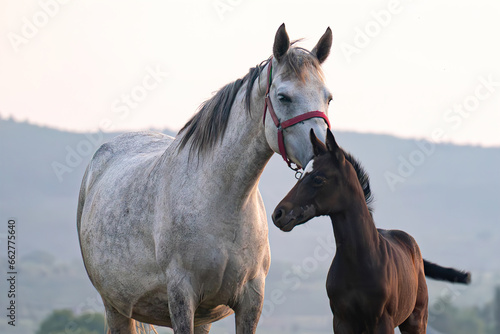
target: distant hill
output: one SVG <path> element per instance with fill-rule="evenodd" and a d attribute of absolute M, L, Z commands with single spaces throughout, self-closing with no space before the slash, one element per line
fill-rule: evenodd
<path fill-rule="evenodd" d="M 337 142 L 360 159 L 370 175 L 372 188 L 375 196 L 375 221 L 379 227 L 402 229 L 412 234 L 419 243 L 424 256 L 432 261 L 473 271 L 473 288 L 458 289 L 456 298 L 467 303 L 488 301 L 490 288 L 499 281 L 500 265 L 498 258 L 500 251 L 500 148 L 487 148 L 441 144 L 437 145 L 389 136 L 336 131 Z M 118 134 L 77 134 L 6 120 L 0 120 L 0 219 L 5 222 L 10 216 L 18 220 L 18 253 L 33 263 L 36 253 L 52 254 L 51 262 L 79 263 L 80 269 L 71 272 L 77 282 L 87 282 L 81 262 L 76 230 L 76 209 L 79 186 L 88 161 L 98 145 Z M 333 255 L 334 247 L 330 222 L 325 218 L 317 218 L 287 234 L 278 230 L 269 218 L 269 232 L 272 254 L 272 263 L 267 290 L 280 289 L 288 293 L 287 305 L 269 305 L 276 308 L 271 319 L 264 316 L 262 322 L 274 326 L 271 321 L 292 311 L 302 314 L 301 300 L 321 295 L 321 303 L 308 308 L 311 314 L 322 313 L 326 322 L 330 318 L 324 287 L 324 281 L 331 259 L 315 259 L 315 251 L 319 246 Z M 260 187 L 269 216 L 275 206 L 295 183 L 294 173 L 275 154 L 262 175 Z M 295 291 L 285 279 L 283 275 L 297 272 L 297 267 L 311 271 Z M 430 282 L 431 293 L 438 295 L 447 286 Z M 0 241 L 5 241 L 6 224 L 1 223 Z M 60 306 L 75 302 L 68 297 L 59 302 Z M 78 283 L 86 291 L 92 291 L 90 284 Z M 29 272 L 38 273 L 43 269 L 38 267 Z"/>

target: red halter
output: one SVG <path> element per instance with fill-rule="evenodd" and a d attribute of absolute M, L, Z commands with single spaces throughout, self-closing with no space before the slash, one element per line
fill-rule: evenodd
<path fill-rule="evenodd" d="M 291 169 L 297 172 L 303 167 L 295 166 L 297 167 L 292 167 L 292 162 L 287 156 L 284 140 L 283 130 L 296 124 L 308 119 L 315 118 L 322 118 L 330 129 L 330 123 L 327 116 L 324 112 L 318 111 L 310 111 L 292 118 L 288 120 L 281 122 L 277 116 L 272 105 L 271 100 L 269 96 L 270 88 L 272 81 L 272 57 L 269 62 L 268 69 L 268 81 L 266 93 L 265 98 L 265 103 L 263 115 L 263 123 L 265 124 L 266 115 L 266 111 L 269 110 L 269 113 L 278 131 L 278 144 L 280 153 L 284 160 L 288 165 Z"/>

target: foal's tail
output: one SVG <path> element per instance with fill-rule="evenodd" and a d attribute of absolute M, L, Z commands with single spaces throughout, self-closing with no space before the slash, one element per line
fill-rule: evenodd
<path fill-rule="evenodd" d="M 462 271 L 453 268 L 443 267 L 436 264 L 428 261 L 424 259 L 424 270 L 425 276 L 438 280 L 448 281 L 455 283 L 469 284 L 471 281 L 471 276 L 470 272 Z"/>

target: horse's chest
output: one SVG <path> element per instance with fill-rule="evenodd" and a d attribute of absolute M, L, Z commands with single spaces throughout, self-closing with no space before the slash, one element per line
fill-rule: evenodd
<path fill-rule="evenodd" d="M 234 247 L 221 249 L 217 256 L 206 259 L 206 265 L 199 266 L 196 271 L 191 272 L 197 277 L 193 281 L 193 285 L 197 285 L 203 296 L 205 307 L 217 306 L 217 305 L 230 303 L 234 296 L 239 295 L 247 282 L 257 276 L 261 275 L 268 268 L 269 258 L 268 253 L 258 252 L 242 248 L 237 251 Z"/>
<path fill-rule="evenodd" d="M 247 281 L 262 273 L 269 265 L 269 248 L 267 233 L 256 233 L 256 229 L 245 230 L 245 228 L 235 229 L 229 228 L 219 231 L 215 228 L 199 235 L 199 242 L 186 246 L 183 255 L 178 257 L 175 270 L 184 272 L 192 278 L 192 282 L 195 291 L 200 291 L 204 300 L 210 304 L 217 305 L 225 303 L 240 291 Z M 255 222 L 245 222 L 250 225 Z"/>
<path fill-rule="evenodd" d="M 335 315 L 346 319 L 359 317 L 360 314 L 365 314 L 368 318 L 380 315 L 387 300 L 387 290 L 380 281 L 376 279 L 376 275 L 369 275 L 361 271 L 350 271 L 332 266 L 329 273 L 327 281 L 327 291 L 332 311 Z"/>
<path fill-rule="evenodd" d="M 156 246 L 159 251 L 156 252 L 158 261 L 161 268 L 166 271 L 166 283 L 178 277 L 189 277 L 193 290 L 200 294 L 199 299 L 203 300 L 205 308 L 226 303 L 236 295 L 248 281 L 268 268 L 269 258 L 269 245 L 267 235 L 267 224 L 265 213 L 259 204 L 252 200 L 247 203 L 242 207 L 238 206 L 227 209 L 229 201 L 218 206 L 214 202 L 216 198 L 212 197 L 210 202 L 203 201 L 189 206 L 189 210 L 178 210 L 192 200 L 172 199 L 172 209 L 166 212 L 164 222 L 158 229 Z"/>

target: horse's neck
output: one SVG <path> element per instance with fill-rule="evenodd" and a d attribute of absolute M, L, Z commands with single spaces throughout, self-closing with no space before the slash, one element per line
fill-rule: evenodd
<path fill-rule="evenodd" d="M 269 147 L 265 138 L 264 128 L 262 124 L 262 112 L 264 104 L 264 100 L 259 88 L 260 82 L 256 82 L 253 88 L 250 113 L 245 109 L 244 100 L 246 85 L 242 86 L 233 104 L 225 133 L 221 141 L 215 145 L 213 149 L 208 152 L 199 155 L 199 162 L 196 157 L 190 161 L 188 169 L 193 173 L 189 176 L 199 179 L 203 183 L 202 187 L 209 193 L 212 198 L 220 198 L 220 201 L 225 203 L 227 208 L 244 205 L 250 195 L 254 194 L 257 190 L 258 181 L 263 170 L 273 153 Z M 189 152 L 188 145 L 183 154 Z"/>
<path fill-rule="evenodd" d="M 355 257 L 373 254 L 378 246 L 379 240 L 379 235 L 367 206 L 362 189 L 359 185 L 357 180 L 352 180 L 349 189 L 345 194 L 348 199 L 346 206 L 342 211 L 331 214 L 330 217 L 332 221 L 337 247 L 337 254 L 341 253 L 347 256 Z"/>
<path fill-rule="evenodd" d="M 257 108 L 263 105 L 263 101 L 252 101 L 252 109 L 249 113 L 245 108 L 242 99 L 238 99 L 239 96 L 244 94 L 239 94 L 231 111 L 231 115 L 226 133 L 220 145 L 213 152 L 211 159 L 217 166 L 223 166 L 220 170 L 214 172 L 217 176 L 224 180 L 228 190 L 230 189 L 232 194 L 245 194 L 256 188 L 262 172 L 274 152 L 269 147 L 265 138 L 264 128 L 262 125 L 262 108 Z"/>

